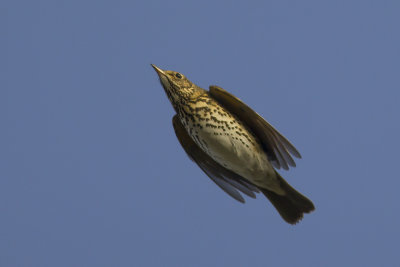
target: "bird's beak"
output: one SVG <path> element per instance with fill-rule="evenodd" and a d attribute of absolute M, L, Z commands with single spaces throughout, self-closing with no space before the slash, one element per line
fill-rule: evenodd
<path fill-rule="evenodd" d="M 162 76 L 160 75 L 166 76 L 165 72 L 163 72 L 165 71 L 159 68 L 153 64 L 150 65 L 155 69 L 155 70 L 160 77 Z"/>

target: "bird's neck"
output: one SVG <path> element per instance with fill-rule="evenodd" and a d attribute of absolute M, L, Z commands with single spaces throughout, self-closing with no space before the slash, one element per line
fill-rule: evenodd
<path fill-rule="evenodd" d="M 208 96 L 208 92 L 205 90 L 197 86 L 195 87 L 184 89 L 179 91 L 179 94 L 173 95 L 172 96 L 171 94 L 170 101 L 174 108 L 177 114 L 180 115 L 183 113 L 189 113 L 189 114 L 193 112 L 192 108 L 193 109 L 199 99 L 205 96 Z"/>

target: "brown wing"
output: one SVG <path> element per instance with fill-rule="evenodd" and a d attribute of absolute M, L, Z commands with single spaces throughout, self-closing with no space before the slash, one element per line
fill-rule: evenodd
<path fill-rule="evenodd" d="M 192 161 L 196 162 L 201 169 L 223 190 L 232 197 L 240 202 L 245 203 L 244 199 L 239 191 L 253 198 L 257 196 L 254 194 L 260 192 L 255 186 L 247 182 L 244 178 L 225 168 L 215 161 L 207 154 L 193 141 L 180 121 L 177 114 L 173 118 L 173 126 L 177 137 L 180 143 Z"/>
<path fill-rule="evenodd" d="M 236 97 L 218 86 L 210 86 L 210 95 L 223 106 L 242 121 L 255 135 L 260 141 L 272 164 L 277 168 L 289 169 L 289 166 L 295 167 L 296 165 L 291 155 L 301 159 L 300 154 L 294 146 L 270 124 L 248 106 Z"/>

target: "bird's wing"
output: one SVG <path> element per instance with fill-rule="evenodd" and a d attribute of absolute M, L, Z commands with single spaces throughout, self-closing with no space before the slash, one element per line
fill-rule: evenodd
<path fill-rule="evenodd" d="M 207 154 L 193 141 L 180 121 L 176 114 L 173 118 L 173 126 L 177 137 L 180 143 L 192 161 L 193 161 L 223 190 L 232 197 L 240 202 L 244 203 L 245 201 L 240 192 L 244 193 L 250 197 L 254 198 L 257 196 L 254 194 L 260 192 L 256 187 L 248 182 L 243 178 L 235 173 L 225 168 L 215 161 Z"/>
<path fill-rule="evenodd" d="M 257 113 L 239 99 L 225 90 L 217 86 L 210 86 L 209 94 L 212 97 L 229 111 L 241 120 L 255 135 L 260 141 L 265 152 L 266 152 L 271 163 L 277 168 L 289 169 L 289 166 L 295 167 L 296 165 L 291 155 L 301 159 L 300 154 L 294 146 L 281 134 L 271 125 L 266 121 Z"/>

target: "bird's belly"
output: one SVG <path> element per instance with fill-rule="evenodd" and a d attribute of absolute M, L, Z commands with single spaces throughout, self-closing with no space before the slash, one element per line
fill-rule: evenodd
<path fill-rule="evenodd" d="M 247 179 L 257 185 L 264 186 L 269 177 L 275 177 L 274 171 L 265 153 L 255 139 L 249 134 L 247 135 L 248 139 L 235 134 L 227 133 L 223 131 L 219 132 L 214 129 L 203 129 L 198 131 L 198 142 L 202 149 L 216 161 L 223 166 Z"/>
<path fill-rule="evenodd" d="M 216 103 L 212 102 L 205 104 L 200 101 L 196 106 L 186 112 L 195 111 L 191 116 L 181 116 L 181 122 L 197 145 L 219 164 L 241 176 L 257 186 L 268 189 L 277 187 L 277 177 L 274 169 L 269 161 L 265 152 L 256 138 L 235 116 Z"/>

